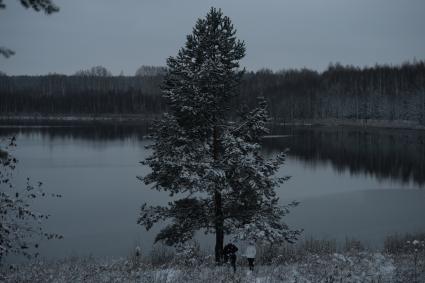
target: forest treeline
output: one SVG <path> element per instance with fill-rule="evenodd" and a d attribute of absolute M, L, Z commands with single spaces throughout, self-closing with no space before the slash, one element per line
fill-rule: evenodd
<path fill-rule="evenodd" d="M 0 110 L 3 115 L 37 114 L 46 115 L 63 114 L 67 115 L 90 114 L 96 115 L 107 114 L 136 114 L 159 113 L 165 110 L 165 104 L 161 96 L 159 86 L 163 78 L 162 76 L 129 77 L 121 76 L 69 76 L 52 74 L 44 76 L 20 76 L 0 77 Z"/>
<path fill-rule="evenodd" d="M 255 105 L 257 96 L 263 96 L 269 101 L 271 116 L 278 121 L 336 119 L 369 120 L 403 120 L 425 125 L 425 61 L 421 61 L 394 66 L 378 65 L 371 67 L 359 68 L 350 66 L 330 65 L 323 73 L 306 69 L 296 70 L 286 70 L 275 72 L 265 69 L 255 72 L 246 72 L 240 87 L 241 95 L 234 103 L 234 110 L 245 104 L 249 106 Z M 92 73 L 81 71 L 71 76 L 52 74 L 41 76 L 14 76 L 0 75 L 0 115 L 90 115 L 125 114 L 157 115 L 167 110 L 166 101 L 162 98 L 160 87 L 166 69 L 150 67 L 143 67 L 133 76 L 114 76 L 97 66 Z"/>

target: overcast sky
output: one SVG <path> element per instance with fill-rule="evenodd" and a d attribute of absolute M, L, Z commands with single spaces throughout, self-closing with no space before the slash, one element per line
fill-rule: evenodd
<path fill-rule="evenodd" d="M 0 70 L 9 74 L 45 74 L 51 72 L 71 74 L 78 70 L 101 64 L 117 75 L 122 69 L 126 75 L 132 75 L 140 65 L 164 65 L 167 56 L 174 56 L 184 43 L 186 35 L 190 33 L 197 18 L 205 16 L 211 6 L 222 8 L 224 14 L 230 17 L 238 31 L 237 36 L 246 43 L 247 53 L 241 64 L 251 71 L 266 67 L 274 70 L 305 67 L 322 71 L 330 62 L 363 66 L 377 63 L 398 64 L 414 58 L 421 60 L 425 59 L 425 0 L 256 0 L 229 0 L 215 1 L 193 0 L 60 0 L 53 1 L 61 8 L 59 13 L 49 16 L 26 9 L 19 5 L 17 0 L 5 0 L 7 10 L 0 10 L 0 45 L 16 50 L 16 55 L 8 59 L 0 57 Z"/>

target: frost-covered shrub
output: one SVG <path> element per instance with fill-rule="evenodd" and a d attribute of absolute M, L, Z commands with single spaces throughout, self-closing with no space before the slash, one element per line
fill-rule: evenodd
<path fill-rule="evenodd" d="M 258 245 L 257 250 L 257 254 L 256 259 L 259 264 L 285 264 L 293 262 L 299 257 L 296 245 L 287 243 L 280 244 L 262 244 Z"/>
<path fill-rule="evenodd" d="M 147 261 L 154 266 L 159 266 L 168 265 L 173 261 L 175 257 L 175 253 L 174 249 L 171 248 L 160 243 L 156 243 L 152 248 L 149 254 Z"/>
<path fill-rule="evenodd" d="M 173 260 L 174 265 L 181 267 L 195 267 L 202 266 L 205 262 L 205 256 L 201 251 L 199 243 L 195 241 L 190 241 L 185 243 L 181 244 L 176 247 L 176 252 L 175 256 Z"/>
<path fill-rule="evenodd" d="M 406 241 L 405 248 L 405 250 L 409 253 L 416 254 L 423 253 L 425 250 L 425 241 L 416 239 L 415 239 L 411 241 Z"/>
<path fill-rule="evenodd" d="M 336 240 L 331 240 L 323 239 L 319 240 L 311 238 L 307 239 L 300 243 L 299 248 L 299 253 L 302 254 L 306 253 L 309 254 L 332 254 L 336 252 L 337 251 L 337 247 Z"/>
<path fill-rule="evenodd" d="M 386 238 L 385 243 L 385 251 L 393 256 L 394 259 L 397 263 L 397 277 L 400 282 L 425 282 L 425 233 L 420 233 L 416 234 L 407 234 L 403 236 L 393 235 Z"/>
<path fill-rule="evenodd" d="M 348 239 L 348 237 L 345 241 L 344 246 L 343 248 L 344 252 L 348 252 L 353 253 L 360 252 L 365 250 L 365 248 L 361 241 L 354 239 Z"/>
<path fill-rule="evenodd" d="M 385 241 L 384 242 L 384 248 L 385 252 L 392 254 L 400 254 L 411 253 L 412 251 L 412 246 L 409 245 L 409 243 L 413 243 L 413 241 L 425 242 L 425 233 L 419 233 L 415 234 L 410 234 L 400 235 L 396 234 L 386 237 Z"/>
<path fill-rule="evenodd" d="M 132 252 L 130 254 L 128 258 L 129 265 L 131 268 L 132 269 L 136 269 L 140 268 L 143 262 L 143 257 L 141 248 L 138 246 L 136 246 Z"/>

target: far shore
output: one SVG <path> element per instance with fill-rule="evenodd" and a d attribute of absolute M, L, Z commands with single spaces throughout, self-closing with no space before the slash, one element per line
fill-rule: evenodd
<path fill-rule="evenodd" d="M 161 115 L 135 114 L 125 114 L 119 115 L 115 114 L 97 115 L 80 115 L 82 114 L 74 115 L 38 115 L 25 114 L 21 115 L 0 115 L 0 125 L 23 125 L 21 126 L 30 125 L 64 125 L 78 123 L 113 123 L 134 124 L 142 122 L 147 122 L 152 121 L 159 118 Z"/>
<path fill-rule="evenodd" d="M 42 125 L 59 124 L 100 122 L 101 123 L 115 123 L 132 124 L 142 122 L 147 122 L 152 121 L 161 117 L 161 114 L 116 114 L 94 115 L 56 115 L 24 114 L 22 115 L 0 115 L 0 125 Z M 366 119 L 316 119 L 312 120 L 308 119 L 296 119 L 292 120 L 272 119 L 271 123 L 284 126 L 348 126 L 374 128 L 402 129 L 425 130 L 425 125 L 419 124 L 418 122 L 406 120 L 388 120 Z"/>
<path fill-rule="evenodd" d="M 422 125 L 417 122 L 406 120 L 387 120 L 365 119 L 318 119 L 314 120 L 293 120 L 289 121 L 273 120 L 273 123 L 286 126 L 353 126 L 358 127 L 379 128 L 400 129 L 404 129 L 425 130 L 425 125 Z"/>

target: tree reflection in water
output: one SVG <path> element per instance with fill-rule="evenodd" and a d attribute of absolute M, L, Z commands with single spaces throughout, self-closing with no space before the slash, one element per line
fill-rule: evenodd
<path fill-rule="evenodd" d="M 336 171 L 343 172 L 347 170 L 354 175 L 372 175 L 379 179 L 390 179 L 404 183 L 412 182 L 420 186 L 425 185 L 425 132 L 418 130 L 392 129 L 351 127 L 287 127 L 273 126 L 272 135 L 282 135 L 282 137 L 265 138 L 263 141 L 265 154 L 271 155 L 286 148 L 290 149 L 289 156 L 302 161 L 311 166 L 317 166 L 329 162 Z M 145 122 L 124 124 L 104 123 L 86 123 L 52 124 L 48 126 L 0 126 L 0 136 L 40 134 L 43 139 L 64 139 L 94 141 L 108 141 L 132 139 L 137 140 L 144 140 L 149 132 L 149 123 Z"/>

